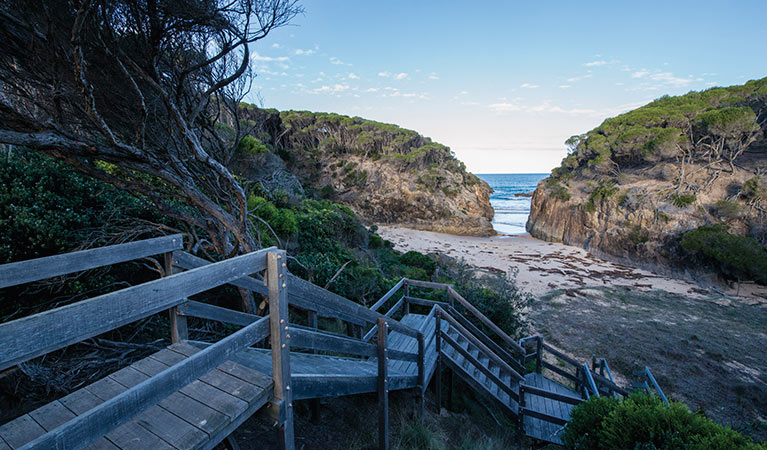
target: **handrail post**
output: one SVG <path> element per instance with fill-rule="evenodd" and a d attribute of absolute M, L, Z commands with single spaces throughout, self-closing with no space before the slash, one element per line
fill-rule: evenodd
<path fill-rule="evenodd" d="M 188 340 L 188 329 L 186 316 L 179 315 L 178 307 L 171 307 L 169 311 L 171 342 L 174 344 L 183 341 Z M 169 276 L 173 274 L 173 252 L 167 252 L 163 254 L 164 276 Z"/>
<path fill-rule="evenodd" d="M 518 413 L 518 436 L 521 449 L 521 446 L 524 434 L 524 414 L 526 403 L 524 387 L 524 383 L 518 383 L 519 390 Z"/>
<path fill-rule="evenodd" d="M 408 300 L 408 299 L 410 295 L 410 286 L 406 280 L 405 285 L 404 302 L 403 307 L 404 305 L 404 312 L 403 316 L 409 314 L 410 312 L 410 304 Z"/>
<path fill-rule="evenodd" d="M 389 426 L 388 407 L 388 395 L 387 352 L 387 333 L 388 325 L 384 318 L 378 318 L 377 324 L 378 326 L 377 340 L 378 356 L 378 390 L 379 412 L 379 432 L 378 441 L 380 450 L 388 450 L 389 446 L 389 434 L 388 430 Z"/>
<path fill-rule="evenodd" d="M 418 345 L 418 384 L 417 388 L 418 392 L 418 410 L 419 418 L 423 419 L 425 404 L 424 395 L 426 386 L 425 385 L 425 349 L 424 336 L 422 332 L 419 332 L 417 337 Z"/>
<path fill-rule="evenodd" d="M 442 390 L 442 366 L 441 343 L 441 308 L 437 307 L 435 315 L 435 343 L 437 359 L 436 362 L 436 369 L 435 374 L 436 378 L 435 382 L 437 410 L 438 414 L 441 410 Z"/>
<path fill-rule="evenodd" d="M 277 440 L 279 448 L 286 450 L 291 450 L 295 448 L 290 363 L 289 359 L 290 339 L 288 324 L 288 303 L 286 254 L 284 250 L 267 253 L 267 272 L 268 294 L 270 317 L 270 330 L 272 354 L 272 372 L 274 396 L 273 407 L 277 407 L 278 417 Z"/>
<path fill-rule="evenodd" d="M 310 400 L 311 420 L 313 424 L 320 424 L 320 398 Z M 312 328 L 316 330 L 318 329 L 318 315 L 316 311 L 309 310 L 307 311 L 308 317 L 308 325 Z M 317 354 L 318 352 L 315 348 L 311 353 Z"/>
<path fill-rule="evenodd" d="M 543 337 L 539 335 L 536 340 L 536 373 L 541 375 L 542 369 L 542 361 L 543 341 Z"/>

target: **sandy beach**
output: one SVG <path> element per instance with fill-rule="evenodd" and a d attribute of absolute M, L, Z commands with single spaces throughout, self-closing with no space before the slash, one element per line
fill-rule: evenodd
<path fill-rule="evenodd" d="M 658 275 L 647 271 L 611 262 L 598 258 L 581 248 L 538 240 L 528 235 L 480 237 L 460 236 L 381 225 L 378 231 L 380 235 L 394 243 L 396 249 L 403 251 L 414 250 L 425 253 L 443 253 L 452 257 L 464 259 L 468 264 L 491 271 L 496 270 L 508 271 L 518 269 L 517 280 L 520 285 L 537 297 L 556 289 L 582 289 L 592 287 L 620 287 L 640 291 L 662 290 L 670 293 L 694 297 L 709 296 L 716 293 L 711 287 Z M 767 303 L 767 287 L 743 282 L 738 293 L 736 288 L 715 287 L 729 297 L 737 297 L 738 301 L 750 304 Z M 726 303 L 728 299 L 721 299 Z"/>

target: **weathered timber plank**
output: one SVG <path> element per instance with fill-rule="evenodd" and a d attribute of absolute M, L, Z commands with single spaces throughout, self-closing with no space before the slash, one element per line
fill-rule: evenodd
<path fill-rule="evenodd" d="M 8 287 L 58 276 L 138 259 L 171 251 L 181 249 L 183 245 L 182 234 L 161 237 L 80 251 L 0 265 L 0 289 Z"/>
<path fill-rule="evenodd" d="M 456 300 L 476 317 L 485 325 L 492 330 L 510 347 L 516 351 L 520 355 L 525 354 L 525 350 L 494 323 L 483 314 L 470 303 L 466 300 L 451 287 L 448 287 L 449 296 Z"/>
<path fill-rule="evenodd" d="M 13 449 L 19 448 L 46 432 L 29 414 L 26 414 L 0 427 L 0 437 Z"/>
<path fill-rule="evenodd" d="M 290 287 L 291 281 L 295 279 L 304 281 L 288 273 L 288 292 L 290 305 L 300 309 L 317 312 L 318 316 L 329 318 L 336 318 L 359 325 L 363 325 L 367 322 L 355 314 L 346 310 L 340 310 L 331 305 L 326 305 L 312 296 L 307 294 L 307 289 L 300 292 Z M 205 266 L 211 264 L 211 262 L 185 252 L 178 251 L 174 253 L 174 264 L 180 268 L 191 269 Z M 230 284 L 247 289 L 265 296 L 268 296 L 268 289 L 264 282 L 251 277 L 245 277 L 228 282 Z"/>
<path fill-rule="evenodd" d="M 541 346 L 550 353 L 566 362 L 579 368 L 581 367 L 581 363 L 580 363 L 574 359 L 545 343 Z"/>
<path fill-rule="evenodd" d="M 512 355 L 499 345 L 461 314 L 452 306 L 448 306 L 447 310 L 449 310 L 451 315 L 472 334 L 482 341 L 483 343 L 513 368 L 520 373 L 524 372 L 524 369 Z"/>
<path fill-rule="evenodd" d="M 558 402 L 562 402 L 573 405 L 577 405 L 583 401 L 583 399 L 568 393 L 564 393 L 548 390 L 544 388 L 531 385 L 526 385 L 525 388 L 526 392 L 534 395 L 547 398 L 552 399 Z"/>
<path fill-rule="evenodd" d="M 102 436 L 147 408 L 190 383 L 228 359 L 235 353 L 242 350 L 254 342 L 263 338 L 268 324 L 268 317 L 240 330 L 155 376 L 133 387 L 56 429 L 36 439 L 34 443 L 43 447 L 64 448 L 75 447 L 81 443 L 89 443 Z M 169 277 L 163 280 L 191 273 L 192 271 Z"/>
<path fill-rule="evenodd" d="M 376 311 L 388 301 L 404 284 L 407 279 L 403 278 L 397 283 L 383 296 L 375 303 L 370 307 L 370 310 Z"/>
<path fill-rule="evenodd" d="M 173 449 L 172 447 L 164 441 L 135 423 L 128 422 L 107 433 L 106 437 L 109 441 L 122 448 L 129 448 L 133 444 L 137 448 L 165 450 Z M 84 414 L 104 401 L 86 390 L 82 389 L 60 399 L 60 402 L 77 415 Z"/>
<path fill-rule="evenodd" d="M 210 435 L 216 432 L 229 422 L 228 416 L 213 409 L 202 403 L 195 400 L 180 392 L 175 392 L 158 404 L 162 408 L 168 411 Z M 149 378 L 148 376 L 139 372 L 131 367 L 127 367 L 108 376 L 119 383 L 127 389 Z"/>
<path fill-rule="evenodd" d="M 207 434 L 175 415 L 158 406 L 152 406 L 134 419 L 134 422 L 145 428 L 178 449 L 187 449 L 194 448 L 208 438 Z"/>
<path fill-rule="evenodd" d="M 405 286 L 410 286 L 435 289 L 442 289 L 442 290 L 450 288 L 450 285 L 439 283 L 425 281 L 419 280 L 405 279 Z"/>
<path fill-rule="evenodd" d="M 491 370 L 474 357 L 471 353 L 460 345 L 450 336 L 443 332 L 441 337 L 443 344 L 446 343 L 451 346 L 467 360 L 469 361 L 485 375 L 489 381 L 515 399 L 517 398 L 517 393 L 509 386 L 505 383 Z M 497 391 L 495 392 L 490 388 L 490 393 L 495 396 L 498 396 Z"/>
<path fill-rule="evenodd" d="M 290 323 L 291 333 L 291 347 L 327 351 L 372 357 L 376 355 L 376 348 L 374 344 L 366 343 L 359 340 L 341 336 L 335 336 L 310 330 L 299 328 Z"/>
<path fill-rule="evenodd" d="M 49 431 L 74 418 L 76 415 L 57 400 L 47 404 L 29 413 L 30 416 L 47 431 Z"/>
<path fill-rule="evenodd" d="M 155 405 L 142 412 L 131 421 L 138 424 L 177 448 L 192 448 L 197 444 L 207 439 L 208 434 L 193 423 L 188 421 L 165 408 Z M 105 401 L 116 397 L 134 385 L 124 386 L 109 376 L 86 387 L 88 391 Z M 194 418 L 200 411 L 186 410 L 183 415 Z M 173 402 L 179 401 L 178 397 L 185 398 L 176 392 Z M 205 406 L 197 403 L 194 408 L 201 409 Z M 170 397 L 161 400 L 167 402 Z M 215 416 L 210 419 L 215 420 Z"/>
<path fill-rule="evenodd" d="M 264 268 L 267 250 L 239 256 L 228 260 L 124 289 L 9 322 L 0 324 L 0 370 L 4 369 L 57 349 L 116 328 L 182 303 L 185 298 Z"/>
<path fill-rule="evenodd" d="M 466 339 L 481 350 L 497 364 L 506 371 L 508 371 L 516 381 L 521 381 L 525 378 L 521 375 L 501 358 L 494 353 L 477 338 L 469 333 L 457 320 L 448 314 L 443 314 L 442 318 L 450 323 L 451 327 L 453 327 Z"/>

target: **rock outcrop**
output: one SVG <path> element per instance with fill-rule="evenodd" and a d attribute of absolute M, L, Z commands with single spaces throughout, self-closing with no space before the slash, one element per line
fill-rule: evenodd
<path fill-rule="evenodd" d="M 448 148 L 414 132 L 392 125 L 334 114 L 293 111 L 281 112 L 244 107 L 243 115 L 255 125 L 253 134 L 273 155 L 279 155 L 289 171 L 297 176 L 307 193 L 346 205 L 369 223 L 396 224 L 419 229 L 464 235 L 490 235 L 494 233 L 491 223 L 494 213 L 489 201 L 491 189 L 486 183 L 470 173 Z M 259 179 L 269 176 L 261 169 Z"/>
<path fill-rule="evenodd" d="M 656 268 L 667 268 L 680 261 L 679 237 L 683 232 L 706 225 L 724 224 L 732 234 L 754 237 L 763 247 L 767 242 L 767 142 L 764 135 L 767 118 L 767 78 L 728 88 L 716 88 L 679 97 L 664 97 L 636 110 L 607 120 L 598 128 L 568 140 L 569 154 L 550 176 L 539 184 L 533 196 L 527 229 L 536 238 L 579 246 L 601 256 L 609 256 Z"/>

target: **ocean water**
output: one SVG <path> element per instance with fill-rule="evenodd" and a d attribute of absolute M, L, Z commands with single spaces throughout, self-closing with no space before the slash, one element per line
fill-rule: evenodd
<path fill-rule="evenodd" d="M 517 197 L 513 194 L 522 193 L 530 193 L 534 191 L 539 181 L 546 178 L 549 174 L 476 174 L 479 178 L 487 182 L 494 191 L 490 197 L 490 202 L 496 212 L 493 221 L 493 228 L 500 234 L 517 235 L 526 233 L 525 227 L 530 211 L 531 201 L 530 197 Z"/>

